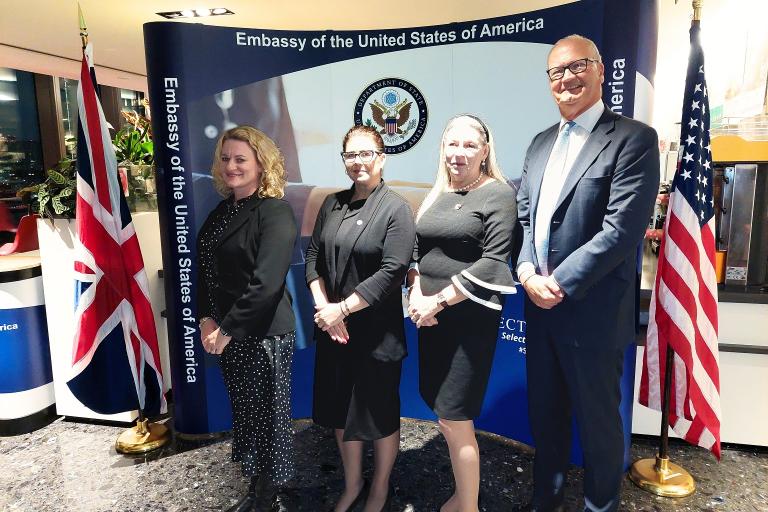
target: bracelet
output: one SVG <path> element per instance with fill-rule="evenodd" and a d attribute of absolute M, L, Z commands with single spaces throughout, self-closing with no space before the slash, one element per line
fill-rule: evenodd
<path fill-rule="evenodd" d="M 520 284 L 523 286 L 524 286 L 526 282 L 532 278 L 532 277 L 537 274 L 535 272 L 531 272 L 526 278 L 522 280 Z"/>
<path fill-rule="evenodd" d="M 348 317 L 351 313 L 345 299 L 345 300 L 339 303 L 342 314 L 346 317 Z"/>
<path fill-rule="evenodd" d="M 202 328 L 204 324 L 210 320 L 213 320 L 213 318 L 209 316 L 208 316 L 201 318 L 199 321 L 199 327 Z"/>

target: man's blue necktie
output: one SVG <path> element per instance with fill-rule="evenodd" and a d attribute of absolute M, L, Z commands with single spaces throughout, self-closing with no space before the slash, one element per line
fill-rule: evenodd
<path fill-rule="evenodd" d="M 534 225 L 534 243 L 540 270 L 543 276 L 549 275 L 548 260 L 550 225 L 553 211 L 560 194 L 567 173 L 565 169 L 571 130 L 575 124 L 572 120 L 564 124 L 556 141 L 547 164 L 539 195 Z"/>

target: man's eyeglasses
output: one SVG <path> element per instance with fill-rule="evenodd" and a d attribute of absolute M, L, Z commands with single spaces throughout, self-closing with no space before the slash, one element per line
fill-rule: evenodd
<path fill-rule="evenodd" d="M 580 74 L 586 70 L 590 62 L 596 63 L 600 60 L 587 58 L 583 58 L 574 61 L 564 66 L 553 67 L 545 70 L 551 82 L 561 79 L 564 75 L 567 68 L 572 74 Z"/>
<path fill-rule="evenodd" d="M 353 164 L 358 157 L 362 163 L 366 164 L 371 162 L 377 155 L 382 153 L 380 151 L 368 150 L 365 150 L 357 152 L 341 152 L 341 156 L 343 161 L 347 164 Z"/>

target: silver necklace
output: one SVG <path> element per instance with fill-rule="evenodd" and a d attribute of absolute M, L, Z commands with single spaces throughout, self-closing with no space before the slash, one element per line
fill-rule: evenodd
<path fill-rule="evenodd" d="M 472 188 L 479 183 L 483 176 L 482 172 L 474 181 L 467 185 L 462 187 L 456 188 L 454 188 L 453 192 L 462 192 L 467 191 Z"/>

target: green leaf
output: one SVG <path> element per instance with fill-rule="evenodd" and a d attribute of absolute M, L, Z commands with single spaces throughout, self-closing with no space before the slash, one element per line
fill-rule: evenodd
<path fill-rule="evenodd" d="M 48 203 L 50 199 L 50 196 L 46 194 L 47 195 L 38 195 L 38 211 L 42 214 L 45 210 Z"/>
<path fill-rule="evenodd" d="M 69 207 L 68 207 L 62 203 L 61 199 L 57 196 L 52 198 L 51 203 L 56 214 L 60 215 L 65 212 L 69 210 Z"/>
<path fill-rule="evenodd" d="M 66 188 L 62 189 L 60 193 L 55 196 L 55 198 L 61 198 L 68 197 L 72 196 L 74 189 L 71 187 L 64 187 Z"/>
<path fill-rule="evenodd" d="M 66 177 L 59 172 L 58 172 L 54 170 L 48 170 L 47 174 L 51 179 L 53 182 L 59 185 L 64 185 L 66 182 Z"/>

